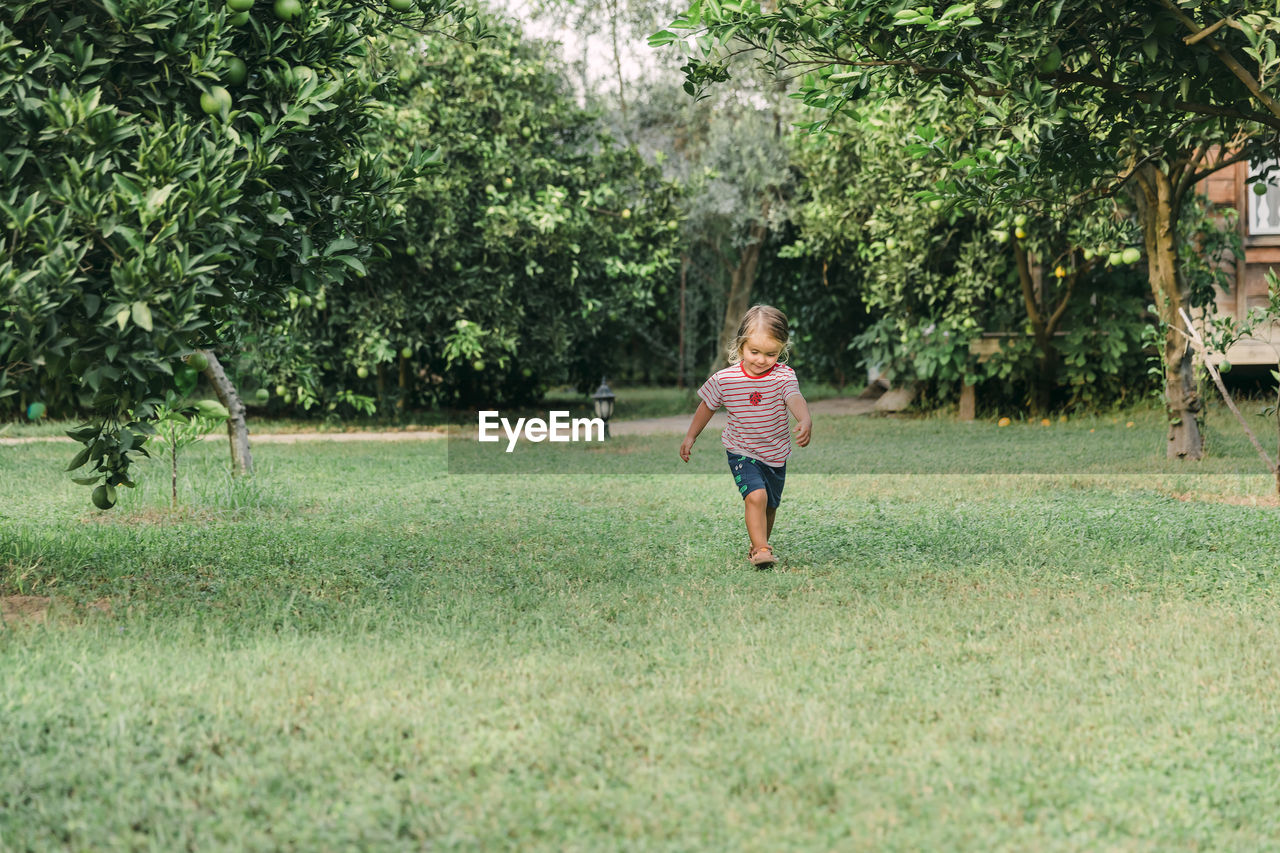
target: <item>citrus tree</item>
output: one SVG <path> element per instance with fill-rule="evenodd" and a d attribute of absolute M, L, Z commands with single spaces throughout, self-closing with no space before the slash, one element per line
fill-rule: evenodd
<path fill-rule="evenodd" d="M 1037 188 L 1030 198 L 1001 200 L 974 209 L 957 193 L 944 197 L 934 190 L 954 171 L 949 165 L 988 144 L 977 116 L 944 97 L 925 97 L 911 103 L 891 98 L 856 121 L 845 115 L 830 118 L 828 134 L 799 134 L 794 141 L 804 195 L 796 207 L 797 241 L 788 253 L 820 258 L 828 269 L 847 271 L 846 298 L 863 301 L 874 322 L 857 341 L 870 365 L 902 382 L 916 383 L 945 400 L 965 382 L 999 387 L 999 396 L 1041 412 L 1053 405 L 1095 405 L 1146 384 L 1142 347 L 1145 298 L 1133 286 L 1138 237 L 1130 213 L 1111 200 L 1070 203 L 1053 183 Z M 1000 348 L 993 358 L 987 349 L 980 360 L 969 346 L 983 332 Z M 1056 388 L 1068 388 L 1070 396 L 1052 396 Z"/>
<path fill-rule="evenodd" d="M 1176 241 L 1181 213 L 1197 181 L 1215 169 L 1266 152 L 1280 129 L 1280 107 L 1273 97 L 1277 59 L 1272 38 L 1280 29 L 1280 16 L 1242 0 L 1206 4 L 1193 0 L 1149 0 L 1121 5 L 1082 0 L 1027 4 L 990 0 L 951 4 L 943 9 L 894 0 L 847 0 L 766 7 L 754 2 L 699 2 L 652 40 L 653 44 L 691 44 L 695 50 L 687 65 L 691 89 L 727 78 L 726 56 L 746 51 L 770 66 L 805 72 L 800 97 L 819 110 L 856 115 L 860 101 L 888 88 L 901 94 L 935 90 L 961 95 L 1010 146 L 1002 160 L 994 150 L 968 160 L 969 190 L 984 198 L 1030 199 L 1051 172 L 1067 197 L 1130 191 L 1141 227 L 1152 299 L 1169 332 L 1164 339 L 1165 389 L 1170 424 L 1168 455 L 1198 459 L 1204 447 L 1198 423 L 1202 409 L 1189 349 L 1171 327 L 1180 307 L 1193 296 L 1181 272 Z"/>
<path fill-rule="evenodd" d="M 630 148 L 614 142 L 595 115 L 579 107 L 567 89 L 562 69 L 543 46 L 524 38 L 514 27 L 486 19 L 487 38 L 473 45 L 438 35 L 401 41 L 376 67 L 395 81 L 383 108 L 364 136 L 366 151 L 393 170 L 412 163 L 424 138 L 434 147 L 434 163 L 394 205 L 398 220 L 366 271 L 343 287 L 298 294 L 255 330 L 257 358 L 251 370 L 269 385 L 278 383 L 292 405 L 317 405 L 342 411 L 368 404 L 417 406 L 530 401 L 549 385 L 568 381 L 584 387 L 612 370 L 638 317 L 654 310 L 657 289 L 666 288 L 676 271 L 677 188 Z"/>
<path fill-rule="evenodd" d="M 364 269 L 371 238 L 395 219 L 387 203 L 400 181 L 412 180 L 424 157 L 405 158 L 405 172 L 395 177 L 360 145 L 375 114 L 379 78 L 367 70 L 372 37 L 399 22 L 420 26 L 454 13 L 450 0 L 395 0 L 391 8 L 333 0 L 12 0 L 0 8 L 0 213 L 6 237 L 0 243 L 0 297 L 4 304 L 0 341 L 0 395 L 17 389 L 74 388 L 75 406 L 89 421 L 72 435 L 85 446 L 71 466 L 92 465 L 80 482 L 103 487 L 100 507 L 114 504 L 116 487 L 131 485 L 130 466 L 150 430 L 146 424 L 182 359 L 197 350 L 217 350 L 217 326 L 228 316 L 271 309 L 293 288 L 303 292 L 337 286 Z"/>

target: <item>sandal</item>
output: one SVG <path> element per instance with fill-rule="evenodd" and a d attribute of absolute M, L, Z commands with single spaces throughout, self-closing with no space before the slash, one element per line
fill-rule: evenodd
<path fill-rule="evenodd" d="M 778 558 L 774 554 L 771 546 L 767 544 L 749 550 L 748 560 L 757 568 L 766 568 L 778 563 Z"/>

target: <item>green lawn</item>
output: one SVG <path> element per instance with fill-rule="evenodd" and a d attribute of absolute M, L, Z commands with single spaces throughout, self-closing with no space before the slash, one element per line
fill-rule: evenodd
<path fill-rule="evenodd" d="M 795 455 L 774 539 L 785 563 L 773 573 L 749 569 L 738 501 L 713 436 L 701 439 L 689 474 L 676 457 L 679 435 L 614 439 L 609 452 L 651 461 L 648 474 L 449 476 L 444 443 L 259 445 L 255 479 L 231 482 L 220 442 L 187 453 L 178 514 L 167 512 L 168 473 L 157 463 L 111 513 L 98 513 L 62 471 L 70 445 L 0 446 L 0 593 L 52 597 L 47 621 L 0 630 L 0 850 L 269 849 L 1066 850 L 1266 849 L 1280 839 L 1280 509 L 1266 505 L 1272 484 L 1230 422 L 1215 413 L 1211 460 L 1194 467 L 1164 461 L 1159 414 L 1149 412 L 1039 426 L 819 416 L 812 447 Z"/>

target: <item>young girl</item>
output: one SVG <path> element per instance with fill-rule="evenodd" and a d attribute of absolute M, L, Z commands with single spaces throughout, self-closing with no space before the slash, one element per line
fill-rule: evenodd
<path fill-rule="evenodd" d="M 784 313 L 770 306 L 754 306 L 745 313 L 728 356 L 729 366 L 713 374 L 697 392 L 701 399 L 678 454 L 687 464 L 694 442 L 721 404 L 728 410 L 728 422 L 722 434 L 730 468 L 745 505 L 745 520 L 750 543 L 748 558 L 756 567 L 769 567 L 778 561 L 769 542 L 785 481 L 785 462 L 791 451 L 788 412 L 796 418 L 795 439 L 800 447 L 809 445 L 812 421 L 793 370 L 781 361 L 789 349 L 789 323 Z"/>

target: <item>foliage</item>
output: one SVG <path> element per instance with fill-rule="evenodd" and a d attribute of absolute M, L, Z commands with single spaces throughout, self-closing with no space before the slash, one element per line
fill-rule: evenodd
<path fill-rule="evenodd" d="M 116 448 L 102 456 L 116 485 L 128 479 L 130 439 L 146 440 L 120 423 L 131 411 L 144 420 L 171 385 L 178 358 L 214 341 L 217 321 L 277 303 L 291 287 L 306 291 L 337 285 L 364 268 L 368 235 L 382 231 L 391 215 L 386 200 L 400 180 L 411 180 L 422 160 L 408 157 L 398 178 L 356 144 L 369 127 L 377 79 L 366 72 L 369 37 L 392 23 L 363 6 L 338 0 L 312 0 L 296 15 L 280 15 L 264 3 L 235 16 L 222 0 L 15 0 L 0 11 L 0 208 L 8 238 L 0 244 L 0 394 L 47 395 L 50 410 L 82 412 L 95 425 L 83 439 Z M 433 20 L 451 12 L 449 1 L 421 2 L 402 21 Z"/>
<path fill-rule="evenodd" d="M 244 334 L 256 354 L 243 369 L 283 388 L 282 404 L 321 405 L 341 413 L 366 404 L 420 406 L 527 400 L 548 386 L 567 381 L 585 386 L 611 368 L 626 318 L 652 309 L 657 288 L 670 281 L 675 270 L 676 188 L 604 132 L 595 116 L 574 105 L 557 65 L 541 47 L 507 25 L 487 21 L 489 37 L 475 46 L 437 35 L 398 43 L 384 62 L 396 81 L 380 114 L 362 138 L 371 158 L 394 169 L 410 164 L 424 139 L 434 147 L 434 164 L 395 205 L 403 220 L 387 235 L 367 273 L 342 288 L 328 287 L 311 299 L 295 298 Z"/>
<path fill-rule="evenodd" d="M 913 105 L 891 100 L 859 122 L 833 116 L 824 135 L 803 135 L 794 140 L 806 194 L 797 207 L 799 238 L 787 253 L 815 257 L 853 280 L 851 298 L 862 301 L 874 322 L 852 342 L 868 366 L 900 382 L 922 384 L 928 402 L 952 399 L 962 382 L 983 385 L 983 399 L 1001 404 L 1049 406 L 1049 390 L 1062 385 L 1070 392 L 1052 403 L 1070 407 L 1103 405 L 1141 389 L 1144 363 L 1138 334 L 1143 317 L 1142 279 L 1126 274 L 1122 249 L 1133 240 L 1131 220 L 1113 204 L 1074 205 L 1055 201 L 1055 186 L 1043 186 L 1030 197 L 1001 202 L 977 212 L 934 189 L 946 181 L 958 152 L 978 150 L 986 139 L 968 111 L 940 98 L 925 98 Z M 969 352 L 982 333 L 1000 347 L 990 359 Z M 1018 254 L 1029 261 L 1020 273 Z"/>
<path fill-rule="evenodd" d="M 954 172 L 937 189 L 978 209 L 992 201 L 1037 198 L 1035 191 L 1054 184 L 1053 202 L 1078 202 L 1131 187 L 1144 239 L 1153 301 L 1166 325 L 1193 296 L 1181 279 L 1174 241 L 1184 201 L 1197 181 L 1218 168 L 1245 159 L 1262 159 L 1280 131 L 1280 104 L 1270 94 L 1277 82 L 1267 76 L 1275 61 L 1267 36 L 1280 28 L 1280 15 L 1260 13 L 1241 0 L 1206 7 L 1191 0 L 1154 0 L 1116 6 L 1081 0 L 1028 4 L 991 0 L 952 4 L 941 10 L 889 0 L 838 0 L 833 4 L 762 6 L 756 3 L 695 3 L 652 41 L 654 45 L 689 44 L 694 53 L 686 65 L 690 90 L 725 81 L 730 73 L 729 57 L 746 51 L 771 68 L 785 67 L 805 73 L 799 97 L 816 109 L 859 117 L 863 102 L 889 92 L 917 95 L 921 90 L 961 94 L 998 143 L 953 159 Z M 1172 335 L 1164 341 L 1170 431 L 1167 452 L 1180 458 L 1199 459 L 1203 449 L 1198 423 L 1202 407 L 1185 346 Z M 810 123 L 810 128 L 823 129 L 825 117 Z"/>

